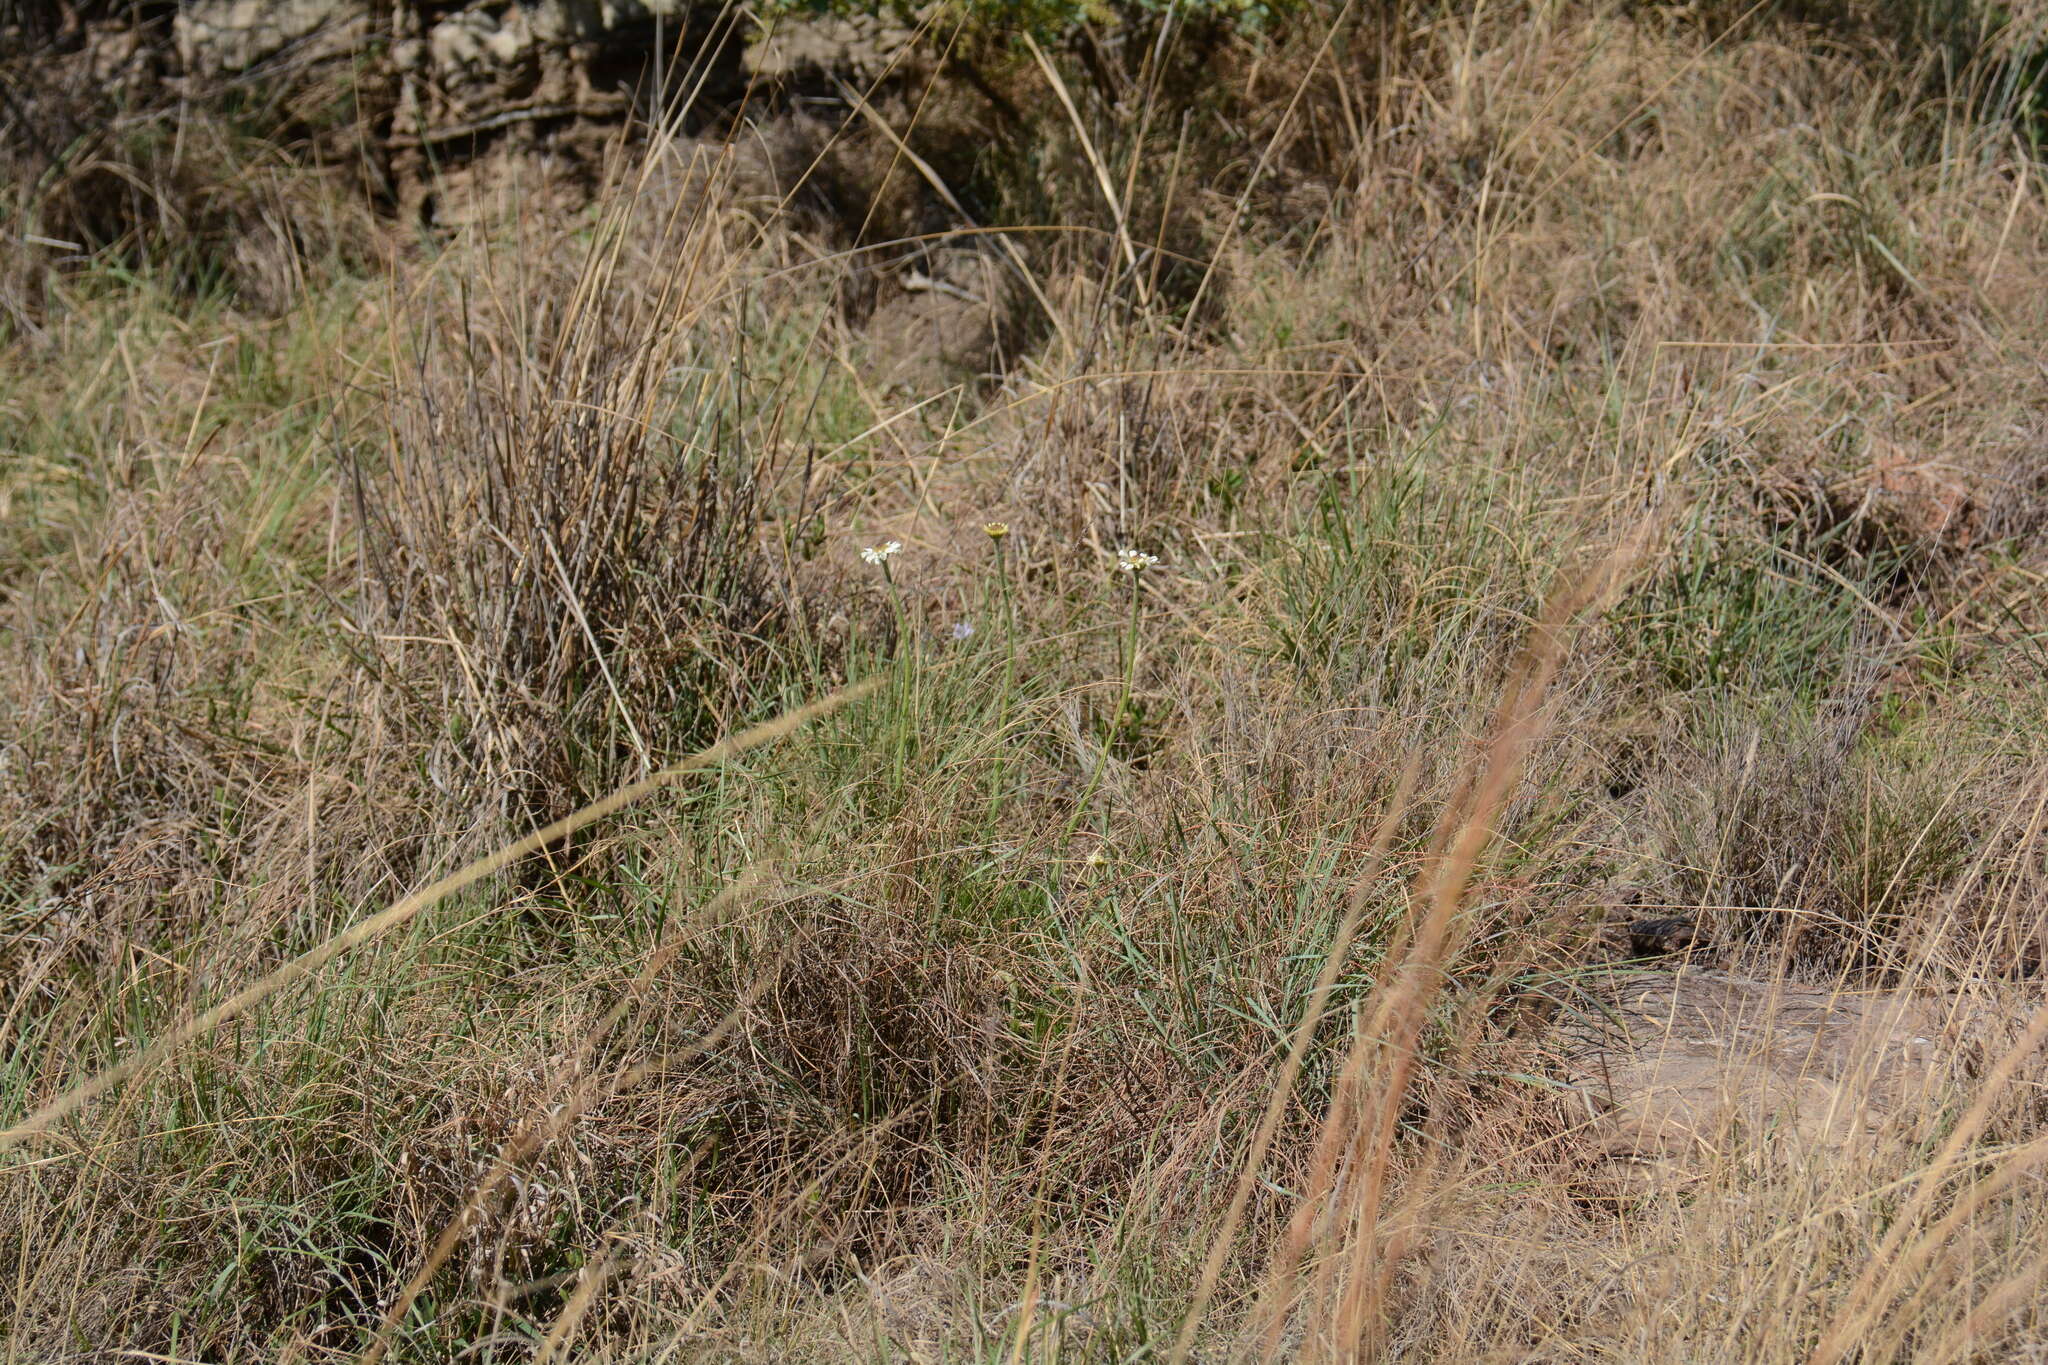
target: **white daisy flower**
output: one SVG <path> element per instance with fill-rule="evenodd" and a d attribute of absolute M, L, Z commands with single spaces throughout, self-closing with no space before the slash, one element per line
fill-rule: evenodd
<path fill-rule="evenodd" d="M 903 548 L 900 542 L 892 540 L 882 545 L 863 548 L 860 552 L 861 558 L 870 565 L 882 566 Z"/>
<path fill-rule="evenodd" d="M 1135 573 L 1145 568 L 1157 565 L 1161 562 L 1159 557 L 1128 548 L 1117 550 L 1116 567 L 1121 571 L 1127 573 Z"/>

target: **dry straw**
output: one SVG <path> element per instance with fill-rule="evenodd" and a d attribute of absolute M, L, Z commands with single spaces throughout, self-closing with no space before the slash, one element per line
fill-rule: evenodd
<path fill-rule="evenodd" d="M 134 1056 L 74 1086 L 0 1135 L 0 1151 L 7 1151 L 81 1109 L 128 1078 L 174 1054 L 182 1046 L 242 1014 L 288 984 L 317 971 L 341 955 L 373 939 L 447 897 L 636 802 L 679 777 L 712 766 L 779 739 L 873 691 L 875 683 L 865 680 L 739 733 L 626 786 L 484 856 L 334 936 L 154 1041 Z"/>

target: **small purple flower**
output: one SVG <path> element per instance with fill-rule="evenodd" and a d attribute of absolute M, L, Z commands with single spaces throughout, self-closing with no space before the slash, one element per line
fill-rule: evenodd
<path fill-rule="evenodd" d="M 950 636 L 953 641 L 962 642 L 971 638 L 975 633 L 976 628 L 972 622 L 963 620 L 954 624 L 950 629 Z"/>

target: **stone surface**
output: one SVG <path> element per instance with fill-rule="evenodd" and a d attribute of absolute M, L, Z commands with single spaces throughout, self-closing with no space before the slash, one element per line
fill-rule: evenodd
<path fill-rule="evenodd" d="M 1959 1048 L 1980 1027 L 1972 1009 L 1949 997 L 1898 992 L 1856 992 L 1796 983 L 1757 981 L 1718 971 L 1685 966 L 1677 971 L 1615 970 L 1583 982 L 1585 995 L 1560 1016 L 1553 1035 L 1582 1106 L 1594 1162 L 1679 1179 L 1738 1153 L 1745 1159 L 1780 1159 L 1867 1139 L 1942 1086 Z"/>
<path fill-rule="evenodd" d="M 376 130 L 372 174 L 405 217 L 427 226 L 454 227 L 485 213 L 513 161 L 529 157 L 564 187 L 594 188 L 611 136 L 632 114 L 649 123 L 661 118 L 692 138 L 744 104 L 756 112 L 745 137 L 762 143 L 766 90 L 804 90 L 831 104 L 842 99 L 890 108 L 891 92 L 921 74 L 912 27 L 872 16 L 784 15 L 761 28 L 746 13 L 706 0 L 182 0 L 173 17 L 165 65 L 187 94 L 200 97 L 233 81 L 257 82 L 291 100 L 304 93 L 314 127 L 334 108 L 354 111 L 340 154 L 359 152 L 358 130 Z M 886 321 L 926 329 L 968 368 L 985 361 L 987 340 L 954 295 L 911 289 Z M 823 151 L 858 139 L 832 134 L 794 160 L 800 172 L 817 164 L 828 179 L 842 169 Z M 785 124 L 807 118 L 796 105 L 780 105 L 764 121 Z M 911 177 L 883 174 L 881 186 L 846 185 L 874 190 Z"/>
<path fill-rule="evenodd" d="M 604 183 L 626 125 L 661 122 L 671 134 L 660 172 L 734 204 L 780 213 L 785 207 L 852 245 L 901 240 L 902 250 L 860 257 L 841 307 L 868 340 L 867 357 L 883 390 L 935 391 L 1001 370 L 1017 309 L 1010 269 L 992 243 L 946 234 L 970 225 L 933 168 L 899 153 L 891 128 L 917 126 L 920 136 L 958 149 L 983 136 L 987 97 L 937 85 L 914 26 L 877 16 L 783 15 L 767 23 L 708 0 L 182 0 L 172 20 L 169 48 L 132 23 L 106 51 L 109 71 L 149 49 L 178 94 L 198 98 L 242 82 L 280 97 L 334 164 L 354 163 L 405 225 L 443 231 L 535 213 L 574 212 Z"/>
<path fill-rule="evenodd" d="M 187 74 L 204 77 L 246 71 L 302 43 L 309 49 L 293 55 L 312 59 L 340 55 L 361 44 L 371 33 L 372 11 L 368 0 L 188 0 L 173 20 L 173 40 L 180 64 Z"/>
<path fill-rule="evenodd" d="M 879 15 L 855 14 L 846 16 L 822 15 L 811 18 L 781 20 L 750 47 L 745 61 L 749 71 L 770 79 L 783 80 L 819 76 L 835 76 L 867 85 L 912 60 L 913 28 Z"/>
<path fill-rule="evenodd" d="M 405 0 L 185 0 L 173 22 L 174 41 L 185 70 L 198 75 L 247 71 L 307 39 L 316 40 L 324 54 L 344 51 L 388 27 L 401 42 L 423 28 L 436 65 L 447 72 L 478 63 L 501 66 L 513 63 L 535 49 L 601 40 L 610 33 L 641 28 L 657 18 L 682 19 L 697 7 L 691 0 L 525 0 L 509 5 L 500 0 L 478 0 L 452 7 Z M 428 13 L 451 10 L 428 22 Z"/>

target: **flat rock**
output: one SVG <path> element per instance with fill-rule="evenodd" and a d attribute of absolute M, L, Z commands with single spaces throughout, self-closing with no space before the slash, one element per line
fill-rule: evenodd
<path fill-rule="evenodd" d="M 1681 1178 L 1739 1151 L 1743 1157 L 1785 1158 L 1868 1139 L 1941 1084 L 1971 1024 L 1971 1010 L 1955 998 L 1929 993 L 1855 991 L 1798 983 L 1755 980 L 1689 965 L 1676 971 L 1617 969 L 1580 982 L 1582 993 L 1555 1023 L 1553 1040 L 1563 1056 L 1568 1082 L 1581 1098 L 1594 1160 L 1614 1173 L 1632 1167 L 1661 1178 Z"/>
<path fill-rule="evenodd" d="M 184 71 L 206 77 L 244 71 L 298 44 L 311 44 L 317 57 L 339 56 L 360 45 L 372 29 L 370 7 L 366 0 L 187 0 L 172 18 L 173 41 Z"/>

